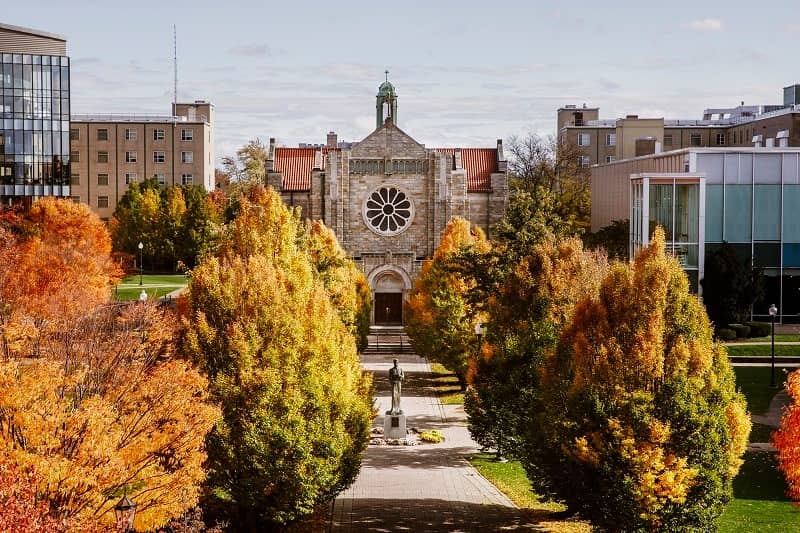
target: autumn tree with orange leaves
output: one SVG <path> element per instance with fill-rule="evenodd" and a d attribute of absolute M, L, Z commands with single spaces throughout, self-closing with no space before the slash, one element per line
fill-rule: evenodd
<path fill-rule="evenodd" d="M 658 228 L 649 247 L 640 252 L 631 264 L 614 264 L 596 292 L 578 303 L 553 353 L 547 357 L 541 373 L 544 406 L 538 427 L 533 425 L 525 438 L 532 441 L 522 461 L 536 488 L 556 496 L 595 525 L 610 531 L 643 531 L 712 530 L 731 496 L 733 478 L 739 470 L 751 427 L 743 395 L 735 391 L 735 378 L 723 346 L 713 341 L 711 325 L 700 300 L 690 292 L 687 278 L 676 259 L 666 253 L 663 230 Z"/>
<path fill-rule="evenodd" d="M 86 208 L 66 200 L 43 199 L 35 203 L 29 213 L 4 213 L 0 219 L 0 309 L 3 320 L 0 329 L 3 351 L 0 355 L 0 455 L 19 472 L 36 471 L 35 489 L 38 505 L 46 505 L 48 514 L 69 531 L 98 531 L 115 526 L 114 505 L 125 491 L 138 505 L 136 527 L 145 530 L 160 527 L 196 504 L 205 473 L 202 466 L 205 459 L 204 436 L 218 417 L 217 409 L 204 403 L 207 387 L 205 379 L 187 363 L 175 357 L 173 347 L 174 319 L 148 302 L 126 306 L 108 305 L 110 283 L 118 274 L 110 258 L 110 239 L 100 219 Z M 0 522 L 6 518 L 6 509 L 0 506 Z"/>
<path fill-rule="evenodd" d="M 800 441 L 800 371 L 793 371 L 787 378 L 785 388 L 791 399 L 791 403 L 784 408 L 779 429 L 772 436 L 773 445 L 777 450 L 778 467 L 784 475 L 788 486 L 787 495 L 795 501 L 800 501 L 800 446 L 797 445 Z"/>
<path fill-rule="evenodd" d="M 482 230 L 463 218 L 456 217 L 449 222 L 442 234 L 440 243 L 432 259 L 424 264 L 405 307 L 405 329 L 416 351 L 430 360 L 438 362 L 456 374 L 462 387 L 466 387 L 466 379 L 470 360 L 478 350 L 474 330 L 476 324 L 480 319 L 466 297 L 473 285 L 471 281 L 450 269 L 449 261 L 456 253 L 467 252 L 482 254 L 488 251 L 489 245 Z"/>

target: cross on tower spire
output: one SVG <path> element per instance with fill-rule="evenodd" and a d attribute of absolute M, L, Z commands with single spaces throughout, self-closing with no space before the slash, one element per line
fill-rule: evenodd
<path fill-rule="evenodd" d="M 388 76 L 389 72 L 388 70 L 389 69 L 385 70 L 386 80 L 384 80 L 388 82 Z"/>

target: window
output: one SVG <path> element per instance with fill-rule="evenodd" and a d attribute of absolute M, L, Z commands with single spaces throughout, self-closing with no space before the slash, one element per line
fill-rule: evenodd
<path fill-rule="evenodd" d="M 104 128 L 102 128 L 97 130 L 97 140 L 100 141 L 107 141 L 108 139 L 108 129 Z"/>
<path fill-rule="evenodd" d="M 181 141 L 192 141 L 193 139 L 193 130 L 191 129 L 182 129 L 181 132 Z"/>
<path fill-rule="evenodd" d="M 153 162 L 156 163 L 165 163 L 166 158 L 165 157 L 165 152 L 163 151 L 154 151 L 153 154 Z"/>
<path fill-rule="evenodd" d="M 80 161 L 79 151 L 71 151 L 70 154 L 70 161 L 74 163 L 76 163 Z"/>
<path fill-rule="evenodd" d="M 665 134 L 663 139 L 665 140 L 663 141 L 665 146 L 672 146 L 673 144 L 673 135 L 671 134 Z"/>
<path fill-rule="evenodd" d="M 578 145 L 581 146 L 590 146 L 590 134 L 586 133 L 580 133 L 582 134 L 578 134 Z"/>
<path fill-rule="evenodd" d="M 153 140 L 164 140 L 165 138 L 165 130 L 163 129 L 154 129 L 153 132 Z"/>
<path fill-rule="evenodd" d="M 157 174 L 155 175 L 157 182 L 161 185 L 165 185 L 166 181 L 165 176 L 165 174 Z"/>
<path fill-rule="evenodd" d="M 125 162 L 128 163 L 136 163 L 137 161 L 137 152 L 135 151 L 126 151 L 125 154 Z"/>
<path fill-rule="evenodd" d="M 137 174 L 135 173 L 125 173 L 125 184 L 129 184 L 133 183 L 137 181 Z"/>
<path fill-rule="evenodd" d="M 80 138 L 80 132 L 77 128 L 73 128 L 71 129 L 70 130 L 70 140 L 79 140 Z"/>
<path fill-rule="evenodd" d="M 191 174 L 182 174 L 181 179 L 182 186 L 183 185 L 192 185 L 193 183 L 193 175 Z"/>
<path fill-rule="evenodd" d="M 108 208 L 109 204 L 109 197 L 107 196 L 98 196 L 97 201 L 97 207 L 100 208 Z"/>
<path fill-rule="evenodd" d="M 616 146 L 616 134 L 607 134 L 606 137 L 606 145 L 609 146 Z"/>
<path fill-rule="evenodd" d="M 106 151 L 98 151 L 97 154 L 97 161 L 100 163 L 108 163 L 108 152 Z"/>
<path fill-rule="evenodd" d="M 125 131 L 125 140 L 136 140 L 137 138 L 137 130 L 134 128 L 126 128 Z"/>
<path fill-rule="evenodd" d="M 409 227 L 413 217 L 412 203 L 405 193 L 394 187 L 385 187 L 373 191 L 364 203 L 363 214 L 365 220 L 372 231 L 384 235 L 392 235 L 400 233 Z"/>
<path fill-rule="evenodd" d="M 702 139 L 701 134 L 691 134 L 690 137 L 690 145 L 693 146 L 702 146 Z"/>
<path fill-rule="evenodd" d="M 725 145 L 726 143 L 725 134 L 723 133 L 718 133 L 715 135 L 715 139 L 716 145 Z"/>
<path fill-rule="evenodd" d="M 182 151 L 181 154 L 181 162 L 184 163 L 193 163 L 193 152 L 189 151 Z"/>
<path fill-rule="evenodd" d="M 579 166 L 583 168 L 589 167 L 591 163 L 591 158 L 587 156 L 579 156 L 578 161 Z"/>
<path fill-rule="evenodd" d="M 73 185 L 80 185 L 80 175 L 77 173 L 72 173 L 70 177 L 70 184 Z"/>
<path fill-rule="evenodd" d="M 72 201 L 75 203 L 80 203 L 80 196 L 70 196 L 71 201 Z"/>
<path fill-rule="evenodd" d="M 107 186 L 108 184 L 108 174 L 104 173 L 97 175 L 97 184 L 100 185 Z"/>
<path fill-rule="evenodd" d="M 610 163 L 611 162 L 616 161 L 616 157 L 614 156 L 606 156 L 606 163 Z"/>

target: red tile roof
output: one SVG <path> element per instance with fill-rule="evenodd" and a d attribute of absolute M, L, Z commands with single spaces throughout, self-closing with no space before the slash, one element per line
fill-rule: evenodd
<path fill-rule="evenodd" d="M 282 174 L 282 186 L 284 191 L 307 191 L 311 189 L 311 173 L 315 163 L 315 148 L 290 148 L 280 147 L 275 149 L 275 171 Z M 457 150 L 461 150 L 462 158 L 462 166 L 466 172 L 468 192 L 490 191 L 491 187 L 490 175 L 497 171 L 497 150 L 493 148 L 436 148 L 435 151 L 450 155 L 450 169 L 454 168 L 454 155 Z M 323 155 L 322 162 L 322 171 L 326 166 L 326 154 L 336 148 L 322 148 Z"/>
<path fill-rule="evenodd" d="M 490 174 L 497 172 L 497 149 L 493 148 L 435 148 L 437 152 L 444 153 L 454 156 L 456 151 L 461 151 L 462 167 L 466 172 L 468 192 L 482 192 L 491 190 L 491 185 Z M 454 158 L 451 157 L 451 164 L 454 168 Z"/>

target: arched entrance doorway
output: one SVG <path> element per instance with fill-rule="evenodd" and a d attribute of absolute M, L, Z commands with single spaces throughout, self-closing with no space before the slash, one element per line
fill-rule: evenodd
<path fill-rule="evenodd" d="M 403 315 L 403 304 L 405 291 L 410 289 L 410 280 L 406 274 L 395 267 L 384 267 L 378 269 L 368 277 L 373 291 L 373 324 L 378 325 L 402 325 Z"/>

